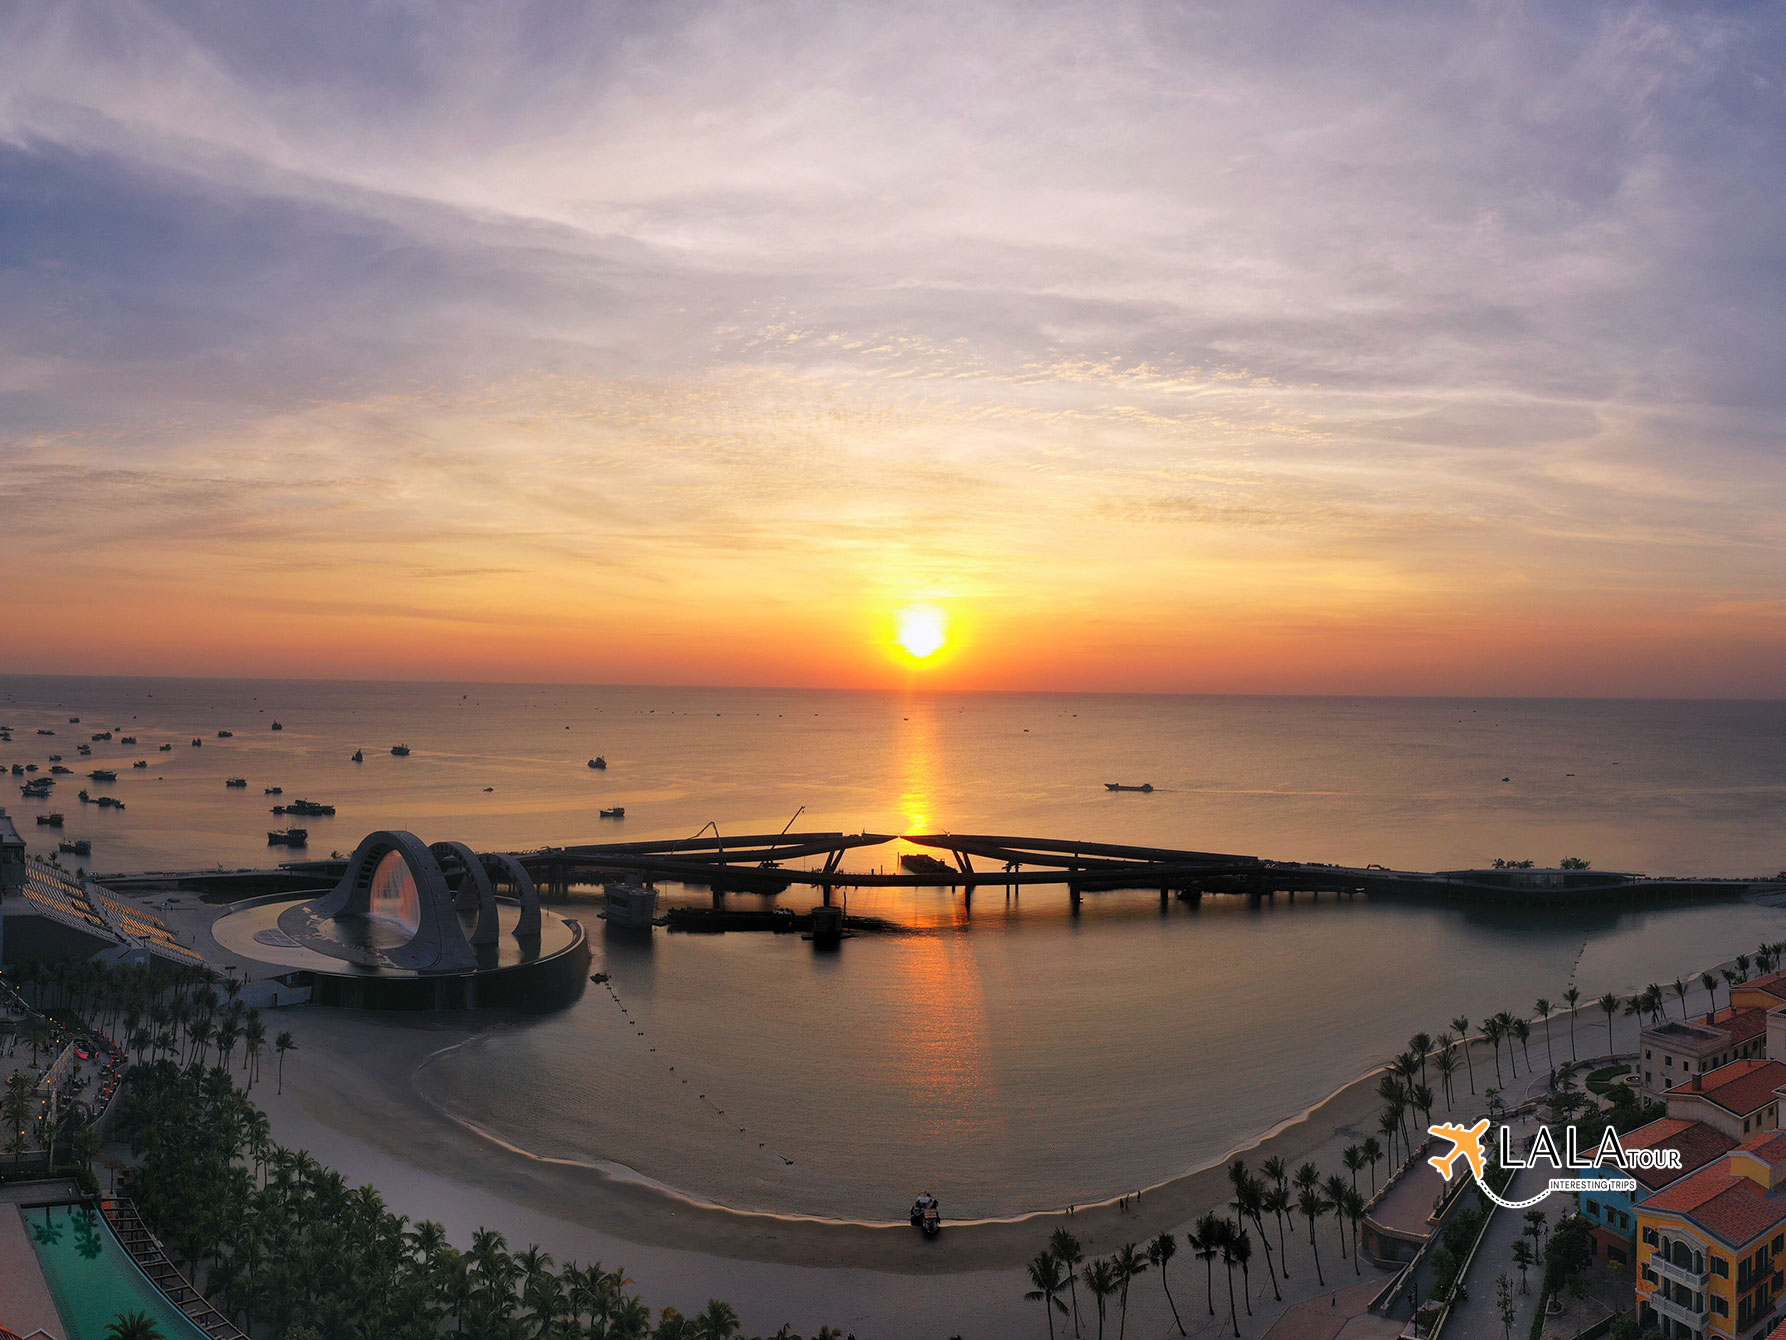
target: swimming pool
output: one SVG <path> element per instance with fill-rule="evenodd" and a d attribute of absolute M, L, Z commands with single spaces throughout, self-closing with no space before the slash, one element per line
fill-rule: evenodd
<path fill-rule="evenodd" d="M 165 1340 L 208 1340 L 202 1332 L 161 1294 L 135 1264 L 98 1211 L 88 1206 L 65 1205 L 27 1210 L 22 1216 L 71 1340 L 103 1340 L 106 1326 L 123 1312 L 142 1311 L 157 1323 Z"/>

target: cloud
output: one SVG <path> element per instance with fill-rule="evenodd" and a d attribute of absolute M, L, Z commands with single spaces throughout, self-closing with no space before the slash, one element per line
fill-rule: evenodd
<path fill-rule="evenodd" d="M 1770 600 L 1782 497 L 1783 17 L 1767 7 L 1491 3 L 1468 7 L 1109 4 L 309 6 L 272 10 L 23 2 L 0 17 L 0 494 L 13 506 L 55 499 L 57 535 L 39 554 L 150 606 L 194 582 L 241 601 L 270 573 L 326 576 L 385 608 L 415 592 L 567 620 L 601 609 L 653 639 L 795 588 L 832 615 L 921 586 L 1030 612 L 1119 602 L 1142 622 L 1184 619 L 1219 581 L 1291 627 L 1338 586 L 1371 591 L 1386 630 L 1438 601 L 1544 612 L 1616 587 L 1606 620 L 1641 618 L 1644 593 L 1685 608 L 1735 611 Z"/>

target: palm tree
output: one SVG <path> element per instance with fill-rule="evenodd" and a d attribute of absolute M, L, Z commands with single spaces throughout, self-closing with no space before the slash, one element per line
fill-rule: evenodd
<path fill-rule="evenodd" d="M 1080 1335 L 1080 1322 L 1076 1297 L 1077 1269 L 1084 1258 L 1081 1243 L 1065 1227 L 1055 1229 L 1049 1241 L 1048 1251 L 1059 1261 L 1065 1272 L 1072 1302 L 1075 1336 Z"/>
<path fill-rule="evenodd" d="M 1618 1011 L 1621 1003 L 1616 994 L 1609 992 L 1598 999 L 1597 1004 L 1605 1012 L 1608 1038 L 1608 1052 L 1609 1056 L 1613 1054 L 1613 1035 L 1612 1030 L 1613 1018 Z"/>
<path fill-rule="evenodd" d="M 1177 1250 L 1177 1238 L 1170 1232 L 1162 1232 L 1147 1245 L 1147 1260 L 1158 1271 L 1161 1284 L 1181 1336 L 1187 1335 L 1171 1294 L 1167 1277 L 1167 1267 Z M 1267 1199 L 1273 1191 L 1267 1191 Z"/>
<path fill-rule="evenodd" d="M 1473 1061 L 1469 1044 L 1469 1020 L 1464 1016 L 1458 1016 L 1451 1021 L 1452 1028 L 1456 1033 L 1462 1046 L 1468 1068 L 1470 1086 L 1472 1096 L 1476 1093 L 1473 1076 Z"/>
<path fill-rule="evenodd" d="M 1570 1028 L 1571 1060 L 1573 1064 L 1577 1059 L 1575 1040 L 1575 1012 L 1581 998 L 1581 993 L 1577 987 L 1570 985 L 1564 992 L 1562 998 L 1569 1008 L 1570 1012 Z"/>
<path fill-rule="evenodd" d="M 1453 1092 L 1453 1082 L 1457 1058 L 1457 1054 L 1455 1045 L 1448 1037 L 1435 1058 L 1435 1065 L 1439 1072 L 1448 1110 L 1454 1105 Z"/>
<path fill-rule="evenodd" d="M 1499 1059 L 1500 1045 L 1504 1032 L 1498 1015 L 1484 1021 L 1483 1028 L 1484 1036 L 1492 1043 L 1497 1079 L 1497 1087 L 1504 1087 L 1504 1080 Z"/>
<path fill-rule="evenodd" d="M 1686 1005 L 1686 998 L 1689 989 L 1683 979 L 1675 979 L 1672 983 L 1672 988 L 1682 1008 L 1682 1018 L 1685 1019 L 1687 1014 Z"/>
<path fill-rule="evenodd" d="M 1337 1174 L 1331 1174 L 1325 1179 L 1320 1188 L 1323 1199 L 1334 1215 L 1336 1222 L 1336 1230 L 1339 1236 L 1339 1248 L 1342 1260 L 1346 1259 L 1345 1232 L 1342 1210 L 1346 1194 L 1350 1190 L 1343 1177 Z"/>
<path fill-rule="evenodd" d="M 278 1061 L 278 1081 L 276 1092 L 282 1094 L 283 1065 L 286 1053 L 298 1047 L 292 1032 L 282 1031 L 277 1036 L 274 1045 Z"/>
<path fill-rule="evenodd" d="M 1098 1320 L 1098 1338 L 1102 1340 L 1109 1296 L 1115 1291 L 1116 1282 L 1113 1270 L 1106 1260 L 1099 1258 L 1090 1262 L 1083 1271 L 1083 1277 L 1095 1301 Z"/>
<path fill-rule="evenodd" d="M 1278 1222 L 1280 1244 L 1279 1249 L 1280 1267 L 1286 1280 L 1289 1276 L 1285 1238 L 1285 1219 L 1292 1207 L 1287 1186 L 1279 1180 L 1266 1190 L 1262 1202 L 1262 1208 L 1274 1214 Z"/>
<path fill-rule="evenodd" d="M 1357 1174 L 1364 1165 L 1364 1158 L 1362 1148 L 1357 1145 L 1348 1145 L 1344 1151 L 1342 1157 L 1342 1163 L 1349 1174 L 1352 1188 L 1356 1191 L 1357 1183 Z"/>
<path fill-rule="evenodd" d="M 1528 1021 L 1522 1018 L 1513 1018 L 1510 1024 L 1512 1037 L 1519 1042 L 1522 1057 L 1527 1065 L 1529 1074 L 1531 1067 L 1527 1045 L 1529 1039 L 1530 1029 Z M 1511 1042 L 1508 1049 L 1511 1053 Z"/>
<path fill-rule="evenodd" d="M 1354 1189 L 1347 1192 L 1340 1208 L 1350 1225 L 1352 1233 L 1352 1255 L 1356 1274 L 1361 1274 L 1358 1234 L 1360 1224 L 1366 1213 L 1366 1202 L 1362 1196 Z"/>
<path fill-rule="evenodd" d="M 1213 1213 L 1209 1212 L 1200 1217 L 1187 1237 L 1187 1241 L 1194 1255 L 1206 1262 L 1206 1294 L 1209 1316 L 1216 1315 L 1213 1303 L 1213 1261 L 1220 1252 L 1223 1226 L 1225 1222 Z"/>
<path fill-rule="evenodd" d="M 1239 1168 L 1234 1206 L 1243 1225 L 1249 1217 L 1260 1236 L 1260 1242 L 1265 1249 L 1267 1267 L 1275 1298 L 1281 1301 L 1268 1238 L 1265 1232 L 1262 1220 L 1264 1209 L 1265 1189 L 1262 1183 L 1245 1170 L 1242 1162 L 1237 1159 L 1231 1167 L 1231 1176 L 1235 1167 Z"/>
<path fill-rule="evenodd" d="M 1243 1279 L 1242 1297 L 1248 1316 L 1252 1315 L 1250 1304 L 1250 1272 L 1248 1267 L 1252 1253 L 1252 1239 L 1243 1225 L 1240 1225 L 1228 1249 L 1235 1262 L 1241 1267 Z"/>
<path fill-rule="evenodd" d="M 106 1340 L 164 1340 L 164 1333 L 155 1321 L 144 1312 L 134 1310 L 118 1314 L 107 1326 L 103 1334 Z"/>
<path fill-rule="evenodd" d="M 1716 1007 L 1715 998 L 1715 992 L 1718 979 L 1712 972 L 1708 971 L 1701 974 L 1699 981 L 1708 994 L 1708 1013 L 1715 1012 Z"/>
<path fill-rule="evenodd" d="M 1387 1109 L 1380 1114 L 1378 1128 L 1380 1134 L 1384 1136 L 1388 1146 L 1387 1158 L 1390 1163 L 1395 1161 L 1395 1145 L 1399 1129 L 1399 1123 L 1396 1115 Z"/>
<path fill-rule="evenodd" d="M 1220 1252 L 1226 1270 L 1231 1319 L 1235 1335 L 1239 1337 L 1238 1316 L 1234 1296 L 1232 1277 L 1234 1266 L 1239 1262 L 1235 1246 L 1237 1237 L 1244 1234 L 1244 1228 L 1231 1220 L 1224 1220 L 1224 1229 L 1221 1235 Z"/>
<path fill-rule="evenodd" d="M 736 1311 L 728 1304 L 718 1299 L 710 1299 L 707 1306 L 695 1320 L 695 1331 L 700 1340 L 732 1340 L 742 1326 Z"/>
<path fill-rule="evenodd" d="M 1119 1340 L 1123 1337 L 1126 1331 L 1126 1315 L 1129 1290 L 1132 1281 L 1147 1269 L 1146 1258 L 1138 1251 L 1137 1244 L 1130 1242 L 1121 1247 L 1111 1260 L 1111 1268 L 1117 1284 L 1119 1300 Z"/>
<path fill-rule="evenodd" d="M 1062 1275 L 1061 1261 L 1048 1250 L 1043 1250 L 1028 1266 L 1029 1279 L 1034 1288 L 1024 1295 L 1027 1301 L 1041 1301 L 1044 1305 L 1050 1339 L 1054 1337 L 1054 1313 L 1057 1310 L 1064 1315 L 1070 1310 L 1058 1295 L 1068 1282 Z"/>
<path fill-rule="evenodd" d="M 1553 1008 L 1552 1004 L 1548 998 L 1540 997 L 1535 1003 L 1535 1012 L 1544 1022 L 1547 1063 L 1550 1070 L 1554 1073 L 1555 1068 L 1554 1057 L 1551 1047 L 1551 1036 L 1548 1024 L 1548 1020 Z"/>
<path fill-rule="evenodd" d="M 1376 1191 L 1375 1176 L 1375 1168 L 1382 1156 L 1382 1149 L 1375 1136 L 1366 1136 L 1362 1146 L 1362 1153 L 1371 1170 L 1372 1195 Z"/>
<path fill-rule="evenodd" d="M 1303 1214 L 1307 1223 L 1309 1240 L 1317 1270 L 1318 1282 L 1323 1289 L 1325 1284 L 1320 1262 L 1315 1232 L 1316 1221 L 1327 1212 L 1328 1207 L 1316 1186 L 1304 1184 L 1300 1189 L 1297 1200 L 1297 1207 Z"/>
<path fill-rule="evenodd" d="M 1433 1048 L 1434 1044 L 1432 1038 L 1424 1032 L 1418 1032 L 1410 1040 L 1410 1050 L 1419 1058 L 1422 1083 L 1426 1081 L 1426 1059 L 1428 1054 Z"/>

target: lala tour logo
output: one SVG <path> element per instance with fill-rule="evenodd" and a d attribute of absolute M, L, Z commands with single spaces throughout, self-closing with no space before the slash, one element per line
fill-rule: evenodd
<path fill-rule="evenodd" d="M 1588 1171 L 1611 1167 L 1628 1172 L 1635 1169 L 1681 1168 L 1681 1152 L 1677 1149 L 1625 1149 L 1616 1131 L 1608 1126 L 1597 1147 L 1589 1154 L 1580 1152 L 1576 1127 L 1565 1127 L 1564 1148 L 1559 1152 L 1555 1136 L 1548 1127 L 1539 1128 L 1523 1158 L 1513 1150 L 1509 1127 L 1503 1123 L 1498 1130 L 1498 1164 L 1515 1172 L 1547 1165 L 1556 1170 Z M 1521 1209 L 1535 1205 L 1553 1193 L 1591 1190 L 1631 1192 L 1638 1186 L 1630 1176 L 1552 1177 L 1542 1192 L 1520 1200 L 1505 1199 L 1489 1185 L 1485 1176 L 1486 1155 L 1482 1144 L 1491 1124 L 1486 1117 L 1469 1127 L 1448 1123 L 1430 1126 L 1429 1135 L 1451 1141 L 1450 1150 L 1427 1160 L 1450 1184 L 1460 1162 L 1466 1163 L 1481 1192 L 1502 1208 Z"/>

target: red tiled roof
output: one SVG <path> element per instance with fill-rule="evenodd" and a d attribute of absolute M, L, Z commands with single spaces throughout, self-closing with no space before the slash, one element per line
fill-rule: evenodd
<path fill-rule="evenodd" d="M 1769 1332 L 1765 1340 L 1786 1340 L 1786 1320 L 1784 1320 Z"/>
<path fill-rule="evenodd" d="M 1668 1186 L 1713 1161 L 1738 1146 L 1736 1140 L 1706 1123 L 1689 1119 L 1664 1117 L 1632 1131 L 1621 1142 L 1626 1149 L 1645 1148 L 1678 1149 L 1681 1153 L 1682 1168 L 1645 1168 L 1634 1170 L 1630 1174 L 1652 1192 Z M 1767 1138 L 1786 1138 L 1786 1132 L 1769 1132 Z"/>
<path fill-rule="evenodd" d="M 1782 1000 L 1786 1000 L 1786 969 L 1737 984 L 1736 989 L 1752 989 L 1761 990 Z"/>
<path fill-rule="evenodd" d="M 1777 1099 L 1779 1089 L 1786 1086 L 1786 1063 L 1752 1058 L 1733 1062 L 1667 1090 L 1665 1096 L 1700 1096 L 1738 1116 L 1749 1116 Z"/>
<path fill-rule="evenodd" d="M 1774 1230 L 1786 1220 L 1786 1199 L 1768 1195 L 1756 1182 L 1731 1172 L 1726 1158 L 1685 1177 L 1642 1202 L 1641 1211 L 1665 1211 L 1679 1214 L 1733 1247 L 1740 1247 Z"/>
<path fill-rule="evenodd" d="M 1726 1034 L 1733 1044 L 1742 1044 L 1751 1041 L 1765 1033 L 1767 1009 L 1758 1006 L 1738 1009 L 1727 1007 L 1692 1021 L 1703 1026 L 1710 1027 Z"/>

